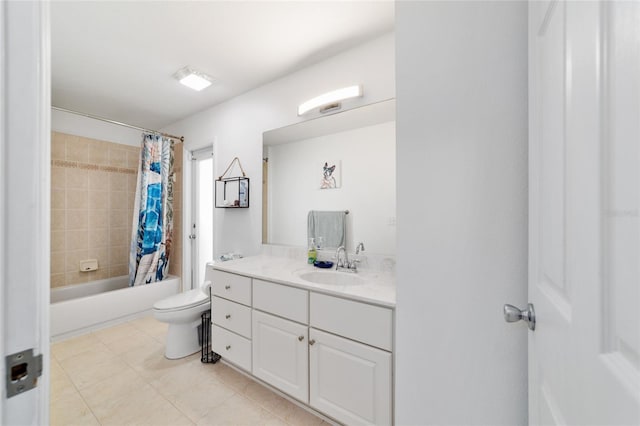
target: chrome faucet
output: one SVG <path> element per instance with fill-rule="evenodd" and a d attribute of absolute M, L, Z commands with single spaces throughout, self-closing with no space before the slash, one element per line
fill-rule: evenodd
<path fill-rule="evenodd" d="M 363 242 L 361 242 L 357 245 L 355 254 L 357 255 L 361 252 L 359 251 L 365 251 L 365 246 L 364 248 Z"/>
<path fill-rule="evenodd" d="M 349 261 L 348 257 L 347 252 L 344 246 L 337 247 L 336 256 L 336 271 L 344 270 L 344 271 L 356 273 L 357 271 L 357 266 L 358 260 Z M 343 253 L 342 258 L 339 254 Z"/>

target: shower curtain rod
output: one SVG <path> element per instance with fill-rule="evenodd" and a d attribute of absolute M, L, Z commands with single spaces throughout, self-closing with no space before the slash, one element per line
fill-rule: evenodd
<path fill-rule="evenodd" d="M 52 106 L 52 109 L 86 117 L 105 122 L 146 132 L 156 134 L 179 140 L 184 143 L 184 136 L 180 136 L 180 137 L 173 135 L 132 125 L 108 119 L 91 114 L 76 111 L 54 106 Z"/>

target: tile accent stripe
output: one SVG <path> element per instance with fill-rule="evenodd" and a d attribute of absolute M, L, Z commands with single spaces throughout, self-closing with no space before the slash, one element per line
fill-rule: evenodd
<path fill-rule="evenodd" d="M 56 167 L 69 168 L 75 168 L 89 170 L 97 170 L 101 171 L 122 173 L 131 174 L 136 174 L 138 169 L 109 166 L 93 164 L 72 161 L 60 160 L 52 160 L 51 162 L 52 166 Z"/>
<path fill-rule="evenodd" d="M 122 173 L 131 174 L 136 174 L 138 169 L 109 166 L 99 165 L 79 162 L 62 160 L 51 160 L 51 165 L 54 167 L 71 168 L 75 168 L 89 170 L 96 170 L 101 171 Z M 174 172 L 179 174 L 182 170 L 182 167 L 174 167 Z"/>

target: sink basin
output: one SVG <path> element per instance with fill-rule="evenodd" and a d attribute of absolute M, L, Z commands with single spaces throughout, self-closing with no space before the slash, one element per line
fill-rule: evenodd
<path fill-rule="evenodd" d="M 354 274 L 342 272 L 330 271 L 314 271 L 300 274 L 299 277 L 303 280 L 318 284 L 334 285 L 338 286 L 359 285 L 366 283 L 364 279 Z"/>

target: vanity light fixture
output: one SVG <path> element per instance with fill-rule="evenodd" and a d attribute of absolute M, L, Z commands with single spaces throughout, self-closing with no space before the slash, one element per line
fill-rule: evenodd
<path fill-rule="evenodd" d="M 364 96 L 363 95 L 362 85 L 355 85 L 328 92 L 303 103 L 298 106 L 298 115 L 300 116 L 318 107 L 320 112 L 324 113 L 341 107 L 341 101 L 348 99 Z"/>
<path fill-rule="evenodd" d="M 213 78 L 203 73 L 192 69 L 187 66 L 177 71 L 173 76 L 175 78 L 182 84 L 196 91 L 200 91 L 206 88 L 212 84 Z"/>

